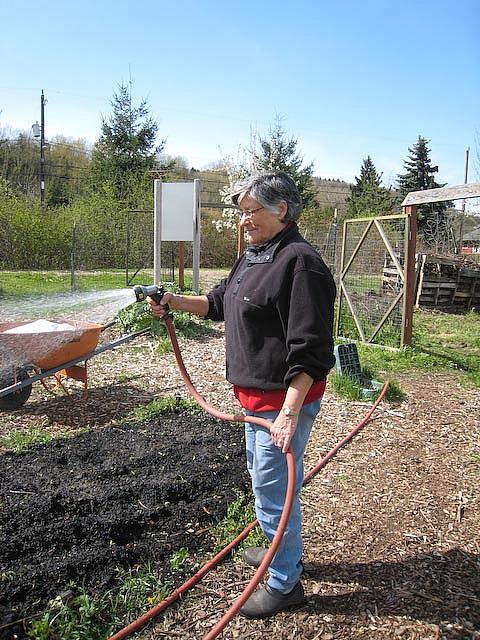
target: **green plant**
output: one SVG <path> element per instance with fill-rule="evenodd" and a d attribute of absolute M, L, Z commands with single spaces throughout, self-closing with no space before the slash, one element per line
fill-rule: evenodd
<path fill-rule="evenodd" d="M 84 589 L 78 589 L 78 593 L 65 600 L 59 596 L 50 602 L 47 610 L 39 620 L 33 621 L 27 632 L 27 637 L 33 640 L 54 640 L 61 638 L 72 640 L 100 640 L 111 634 L 111 628 L 104 619 L 107 612 L 107 602 L 95 600 Z"/>
<path fill-rule="evenodd" d="M 331 376 L 330 381 L 331 387 L 338 396 L 350 400 L 362 400 L 362 387 L 357 379 L 351 376 L 335 373 L 337 374 Z"/>
<path fill-rule="evenodd" d="M 469 457 L 469 461 L 478 467 L 478 472 L 480 472 L 480 452 L 473 452 Z"/>
<path fill-rule="evenodd" d="M 111 592 L 106 595 L 109 602 L 109 607 L 112 612 L 112 617 L 118 625 L 124 624 L 126 619 L 130 620 L 136 617 L 154 604 L 164 599 L 168 594 L 172 587 L 171 583 L 162 581 L 159 575 L 152 567 L 150 561 L 144 566 L 133 571 L 120 574 L 121 583 L 119 589 Z"/>
<path fill-rule="evenodd" d="M 124 373 L 119 373 L 117 376 L 117 382 L 121 384 L 128 383 L 128 382 L 142 378 L 142 374 Z"/>
<path fill-rule="evenodd" d="M 117 315 L 117 320 L 123 332 L 132 332 L 144 329 L 150 327 L 153 335 L 159 338 L 160 344 L 159 349 L 162 354 L 168 351 L 165 339 L 169 342 L 165 322 L 161 319 L 153 315 L 147 303 L 132 303 L 120 311 Z M 192 338 L 201 335 L 207 335 L 212 333 L 211 324 L 209 321 L 202 320 L 186 312 L 171 310 L 171 316 L 177 335 L 187 338 Z M 167 290 L 176 293 L 180 293 L 180 288 L 174 283 L 168 282 L 163 284 Z"/>
<path fill-rule="evenodd" d="M 65 439 L 75 437 L 81 433 L 88 432 L 92 426 L 86 425 L 85 427 L 79 428 L 74 431 L 62 431 L 52 434 L 44 431 L 40 428 L 30 428 L 26 431 L 14 430 L 7 435 L 0 438 L 0 447 L 17 452 L 21 452 L 31 449 L 35 446 L 45 444 L 55 439 Z"/>
<path fill-rule="evenodd" d="M 116 319 L 123 333 L 131 333 L 148 328 L 152 326 L 153 316 L 147 303 L 132 303 L 119 311 L 116 317 Z"/>
<path fill-rule="evenodd" d="M 184 566 L 186 562 L 190 556 L 188 549 L 182 547 L 171 556 L 170 560 L 170 564 L 171 568 L 175 571 L 180 571 Z"/>
<path fill-rule="evenodd" d="M 229 543 L 249 524 L 256 519 L 252 495 L 238 492 L 235 500 L 228 504 L 226 516 L 212 527 L 211 534 L 215 542 L 214 553 L 218 553 L 222 549 Z M 264 547 L 268 545 L 268 542 L 260 528 L 259 526 L 250 533 L 247 543 L 243 542 L 239 547 L 240 550 L 246 545 Z"/>
<path fill-rule="evenodd" d="M 46 443 L 52 440 L 54 436 L 44 431 L 40 428 L 31 428 L 26 431 L 15 430 L 0 438 L 0 447 L 19 452 L 24 451 L 37 445 Z M 57 434 L 55 437 L 59 437 Z"/>
<path fill-rule="evenodd" d="M 165 336 L 166 337 L 159 337 L 157 341 L 155 349 L 159 355 L 164 355 L 173 351 L 172 345 L 171 341 L 169 337 Z"/>
<path fill-rule="evenodd" d="M 191 397 L 170 396 L 156 398 L 147 405 L 138 407 L 134 409 L 133 413 L 125 418 L 126 421 L 133 419 L 138 422 L 148 422 L 162 415 L 170 413 L 188 413 L 192 415 L 201 413 L 202 409 Z"/>
<path fill-rule="evenodd" d="M 111 635 L 116 628 L 137 617 L 153 604 L 163 600 L 172 588 L 171 584 L 163 582 L 148 562 L 145 566 L 130 572 L 119 572 L 119 587 L 106 592 L 99 596 L 88 594 L 85 589 L 70 584 L 69 597 L 63 598 L 59 596 L 52 600 L 40 618 L 31 622 L 26 635 L 32 640 L 103 640 Z"/>
<path fill-rule="evenodd" d="M 404 391 L 400 387 L 396 381 L 390 379 L 388 388 L 385 397 L 389 402 L 400 402 L 406 399 L 406 395 Z"/>

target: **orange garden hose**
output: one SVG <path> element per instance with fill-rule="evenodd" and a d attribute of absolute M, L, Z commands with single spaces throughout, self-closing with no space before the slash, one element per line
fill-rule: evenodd
<path fill-rule="evenodd" d="M 295 483 L 295 463 L 293 454 L 289 448 L 286 454 L 288 481 L 284 507 L 278 528 L 263 560 L 252 578 L 240 596 L 217 623 L 202 640 L 212 640 L 217 637 L 234 617 L 259 584 L 268 568 L 279 546 L 289 519 L 293 503 Z M 206 574 L 222 561 L 258 525 L 258 521 L 254 520 L 232 541 L 213 558 L 206 563 L 199 571 L 174 591 L 165 599 L 112 636 L 107 640 L 121 640 L 128 637 L 140 629 L 151 620 L 157 616 L 203 578 Z M 222 420 L 236 422 L 250 422 L 270 429 L 271 423 L 265 419 L 254 416 L 246 416 L 242 414 L 228 414 L 211 407 L 196 390 L 184 365 L 173 324 L 168 314 L 164 319 L 167 330 L 181 374 L 190 393 L 202 408 L 212 415 Z M 340 449 L 357 434 L 370 418 L 387 391 L 388 381 L 383 387 L 378 397 L 366 415 L 304 478 L 303 485 L 307 484 L 321 468 L 323 468 Z"/>

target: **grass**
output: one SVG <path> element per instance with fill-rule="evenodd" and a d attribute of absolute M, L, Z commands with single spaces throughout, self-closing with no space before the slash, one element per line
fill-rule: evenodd
<path fill-rule="evenodd" d="M 20 452 L 28 450 L 38 445 L 44 444 L 55 439 L 72 437 L 74 435 L 78 435 L 78 430 L 75 434 L 61 433 L 51 434 L 45 431 L 41 428 L 31 428 L 26 431 L 15 430 L 10 432 L 5 436 L 0 437 L 0 447 L 16 452 Z"/>
<path fill-rule="evenodd" d="M 373 377 L 379 380 L 392 377 L 397 373 L 404 373 L 410 370 L 433 372 L 444 372 L 453 371 L 462 373 L 461 382 L 480 387 L 480 314 L 472 311 L 463 315 L 456 315 L 433 311 L 416 310 L 414 316 L 412 345 L 399 350 L 388 350 L 361 344 L 357 345 L 361 365 L 373 372 Z"/>
<path fill-rule="evenodd" d="M 366 387 L 355 378 L 349 375 L 333 374 L 330 379 L 330 386 L 335 393 L 342 398 L 353 401 L 371 400 L 374 401 L 379 395 L 382 389 L 372 390 L 371 394 L 365 394 L 364 390 Z M 390 402 L 397 402 L 401 401 L 405 398 L 405 394 L 401 389 L 398 383 L 393 380 L 389 380 L 389 385 L 385 395 L 385 399 Z M 375 375 L 368 374 L 366 369 L 362 372 L 370 379 L 375 379 Z"/>
<path fill-rule="evenodd" d="M 12 298 L 20 296 L 44 295 L 68 293 L 72 291 L 72 280 L 70 271 L 52 270 L 26 270 L 24 271 L 0 271 L 0 298 Z M 125 269 L 106 269 L 85 272 L 76 270 L 74 277 L 74 290 L 83 292 L 100 290 L 121 289 L 131 285 L 127 285 Z M 135 275 L 135 284 L 153 282 L 153 271 L 149 269 L 144 269 Z M 185 272 L 185 284 L 191 283 L 192 276 L 188 268 Z M 203 275 L 211 271 L 217 273 L 217 269 L 202 269 Z M 133 270 L 128 276 L 133 277 Z"/>
<path fill-rule="evenodd" d="M 9 298 L 21 296 L 58 294 L 72 292 L 71 272 L 59 271 L 0 271 L 0 297 Z M 98 290 L 121 289 L 127 287 L 125 270 L 100 270 L 91 272 L 76 272 L 74 280 L 74 291 L 93 291 Z M 148 269 L 138 273 L 135 279 L 136 283 L 142 281 L 148 282 L 152 281 L 152 273 Z"/>
<path fill-rule="evenodd" d="M 193 398 L 188 397 L 184 398 L 179 396 L 167 396 L 155 399 L 146 405 L 135 408 L 132 413 L 125 418 L 123 422 L 130 422 L 133 420 L 136 422 L 148 422 L 160 416 L 172 413 L 178 413 L 185 412 L 194 415 L 202 412 L 203 410 Z"/>

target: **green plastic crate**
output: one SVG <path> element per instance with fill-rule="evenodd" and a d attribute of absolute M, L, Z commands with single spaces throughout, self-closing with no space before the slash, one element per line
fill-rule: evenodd
<path fill-rule="evenodd" d="M 381 382 L 369 379 L 362 371 L 359 359 L 357 347 L 355 343 L 346 343 L 335 346 L 334 351 L 336 362 L 336 370 L 339 375 L 346 375 L 351 377 L 358 381 L 362 388 L 362 398 L 372 398 L 378 390 L 383 386 Z"/>

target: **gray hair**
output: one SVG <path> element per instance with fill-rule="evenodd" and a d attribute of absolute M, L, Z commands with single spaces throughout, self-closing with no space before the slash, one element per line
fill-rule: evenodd
<path fill-rule="evenodd" d="M 247 195 L 259 202 L 265 208 L 273 213 L 278 214 L 278 208 L 282 200 L 285 201 L 288 207 L 284 220 L 297 220 L 303 208 L 302 198 L 294 181 L 287 173 L 280 171 L 272 171 L 251 176 L 239 184 L 231 196 L 232 201 L 236 206 Z"/>

